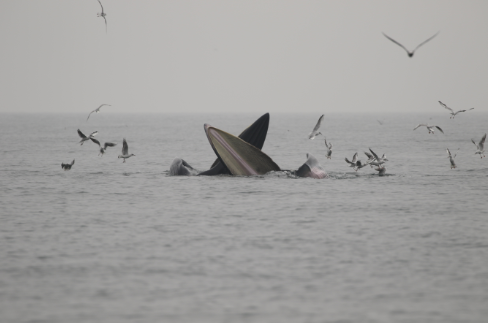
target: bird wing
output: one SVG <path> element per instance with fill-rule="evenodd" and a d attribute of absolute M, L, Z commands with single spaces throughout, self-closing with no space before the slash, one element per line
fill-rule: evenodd
<path fill-rule="evenodd" d="M 459 110 L 455 112 L 454 115 L 458 115 L 457 114 L 462 112 L 466 112 L 466 110 Z"/>
<path fill-rule="evenodd" d="M 383 34 L 384 36 L 396 44 L 403 48 L 406 52 L 410 54 L 410 53 L 407 48 L 406 48 L 401 44 L 385 34 L 384 32 Z"/>
<path fill-rule="evenodd" d="M 91 111 L 88 116 L 86 120 L 87 121 L 92 113 L 96 112 L 97 109 L 96 109 L 92 111 Z"/>
<path fill-rule="evenodd" d="M 89 136 L 89 137 L 93 137 L 93 136 L 97 135 L 98 131 L 96 131 L 92 132 Z"/>
<path fill-rule="evenodd" d="M 422 126 L 426 126 L 427 128 L 427 125 L 425 124 L 420 124 L 416 126 L 413 130 L 415 130 L 420 127 Z"/>
<path fill-rule="evenodd" d="M 364 152 L 364 153 L 368 158 L 369 159 L 373 159 L 374 157 L 374 156 L 367 152 Z"/>
<path fill-rule="evenodd" d="M 103 17 L 105 21 L 106 29 L 106 34 L 107 32 L 107 21 L 105 16 L 103 16 Z"/>
<path fill-rule="evenodd" d="M 115 143 L 105 142 L 104 147 L 104 149 L 107 149 L 107 147 L 113 147 L 117 145 Z"/>
<path fill-rule="evenodd" d="M 80 137 L 84 139 L 87 138 L 79 129 L 77 131 Z"/>
<path fill-rule="evenodd" d="M 451 157 L 451 154 L 448 148 L 446 149 L 449 157 Z"/>
<path fill-rule="evenodd" d="M 482 138 L 479 143 L 479 149 L 482 150 L 483 150 L 484 146 L 484 144 L 486 137 L 486 132 L 485 134 Z"/>
<path fill-rule="evenodd" d="M 122 155 L 128 155 L 128 145 L 125 138 L 123 140 Z"/>
<path fill-rule="evenodd" d="M 467 110 L 469 111 L 475 109 L 473 108 L 469 109 Z"/>
<path fill-rule="evenodd" d="M 372 148 L 369 148 L 370 151 L 376 160 L 379 161 L 379 159 L 377 155 L 370 149 Z"/>
<path fill-rule="evenodd" d="M 98 140 L 91 137 L 89 139 L 93 142 L 100 146 L 101 146 L 100 142 Z"/>
<path fill-rule="evenodd" d="M 322 120 L 323 120 L 324 115 L 322 115 L 318 120 L 318 121 L 313 130 L 313 132 L 315 132 L 320 128 Z"/>
<path fill-rule="evenodd" d="M 443 133 L 444 133 L 442 129 L 438 126 L 435 126 L 437 129 Z"/>
<path fill-rule="evenodd" d="M 100 0 L 97 1 L 100 3 L 102 9 L 102 13 L 104 13 L 104 9 L 102 4 Z"/>
<path fill-rule="evenodd" d="M 357 157 L 358 153 L 356 152 L 353 157 L 352 162 L 353 163 L 355 164 L 357 161 Z"/>
<path fill-rule="evenodd" d="M 71 166 L 73 166 L 75 162 L 75 160 L 73 160 L 71 164 Z"/>
<path fill-rule="evenodd" d="M 354 164 L 348 160 L 346 156 L 345 160 L 347 163 L 352 164 Z"/>
<path fill-rule="evenodd" d="M 451 111 L 452 112 L 454 111 L 445 104 L 440 101 L 438 101 L 440 104 L 441 105 L 445 108 Z"/>
<path fill-rule="evenodd" d="M 478 149 L 478 143 L 477 145 L 473 139 L 470 140 L 474 143 L 472 144 L 476 144 L 475 145 Z"/>
<path fill-rule="evenodd" d="M 440 31 L 438 31 L 438 32 L 423 42 L 418 45 L 413 51 L 414 52 L 421 46 L 423 45 L 432 39 L 437 36 Z"/>

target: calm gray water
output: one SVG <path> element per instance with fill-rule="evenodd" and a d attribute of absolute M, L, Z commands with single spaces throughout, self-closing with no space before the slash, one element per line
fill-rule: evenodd
<path fill-rule="evenodd" d="M 447 112 L 432 115 L 326 115 L 321 130 L 333 145 L 332 160 L 326 161 L 324 139 L 306 140 L 319 115 L 271 115 L 269 133 L 263 149 L 282 169 L 295 169 L 305 162 L 305 153 L 315 154 L 331 177 L 325 180 L 297 179 L 282 173 L 252 177 L 171 177 L 166 174 L 174 157 L 182 157 L 198 170 L 208 169 L 215 157 L 202 128 L 205 122 L 236 135 L 261 115 L 257 114 L 227 115 L 130 115 L 102 113 L 90 116 L 74 114 L 1 115 L 0 220 L 0 322 L 392 322 L 486 322 L 488 317 L 488 217 L 486 197 L 488 186 L 488 159 L 480 159 L 470 138 L 478 141 L 488 130 L 488 115 L 473 111 L 450 120 Z M 362 161 L 369 146 L 378 154 L 388 154 L 387 176 L 380 177 L 368 166 L 354 173 L 343 160 L 359 151 Z M 98 140 L 119 143 L 102 157 L 97 156 L 98 147 L 90 142 L 78 146 L 77 128 L 87 134 L 98 129 Z M 424 127 L 411 131 L 420 122 L 436 123 L 446 132 L 429 135 Z M 124 163 L 118 158 L 124 136 L 134 156 Z M 451 171 L 445 148 L 457 154 L 458 168 Z M 71 171 L 61 171 L 60 163 L 77 159 Z"/>

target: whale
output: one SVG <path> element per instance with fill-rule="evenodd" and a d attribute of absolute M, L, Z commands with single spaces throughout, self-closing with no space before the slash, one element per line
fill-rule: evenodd
<path fill-rule="evenodd" d="M 294 172 L 294 175 L 300 177 L 308 177 L 318 179 L 328 178 L 327 174 L 321 166 L 318 161 L 317 158 L 312 155 L 307 153 L 306 155 L 307 157 L 307 161 Z"/>
<path fill-rule="evenodd" d="M 266 138 L 270 119 L 268 112 L 259 118 L 242 132 L 239 136 L 235 136 L 227 132 L 212 126 L 209 124 L 204 124 L 204 131 L 211 147 L 217 158 L 208 170 L 200 172 L 184 160 L 180 158 L 175 158 L 170 167 L 169 176 L 192 176 L 196 175 L 201 176 L 223 175 L 244 176 L 263 175 L 272 171 L 281 171 L 280 167 L 274 162 L 272 158 L 262 151 L 263 146 Z M 318 179 L 322 179 L 328 177 L 316 158 L 308 153 L 306 162 L 295 171 L 290 172 L 298 177 L 308 177 Z"/>

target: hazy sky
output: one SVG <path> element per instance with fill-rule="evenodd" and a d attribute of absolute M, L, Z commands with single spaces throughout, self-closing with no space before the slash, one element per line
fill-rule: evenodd
<path fill-rule="evenodd" d="M 1 0 L 0 4 L 1 74 L 0 112 L 89 112 L 104 102 L 113 105 L 105 112 L 311 112 L 315 113 L 424 111 L 443 112 L 438 99 L 456 109 L 475 107 L 479 111 L 488 111 L 488 1 L 265 1 L 196 1 L 102 0 L 109 24 L 106 34 L 103 18 L 96 17 L 100 7 L 97 0 Z M 411 60 L 403 49 L 384 38 L 382 31 L 411 49 L 438 31 L 439 35 L 419 49 Z"/>

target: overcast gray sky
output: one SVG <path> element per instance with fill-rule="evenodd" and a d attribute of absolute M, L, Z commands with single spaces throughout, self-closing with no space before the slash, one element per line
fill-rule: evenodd
<path fill-rule="evenodd" d="M 0 4 L 1 74 L 0 112 L 89 112 L 104 102 L 113 105 L 105 112 L 311 112 L 316 113 L 361 112 L 443 111 L 437 101 L 442 101 L 455 109 L 475 107 L 478 111 L 487 111 L 488 75 L 488 1 L 265 1 L 195 1 L 102 0 L 109 24 L 107 34 L 102 18 L 96 17 L 101 8 L 96 0 L 1 0 Z M 419 49 L 411 60 L 403 49 L 384 38 L 382 31 L 411 49 L 440 30 L 440 35 Z"/>

